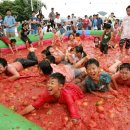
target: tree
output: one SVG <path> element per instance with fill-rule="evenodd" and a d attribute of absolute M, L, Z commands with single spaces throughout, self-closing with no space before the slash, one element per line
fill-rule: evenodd
<path fill-rule="evenodd" d="M 0 3 L 0 15 L 2 15 L 4 17 L 6 13 L 7 8 L 8 9 L 11 9 L 12 11 L 12 13 L 15 17 L 17 21 L 28 20 L 32 13 L 31 6 L 31 0 L 16 0 L 12 1 L 8 0 L 2 0 L 4 1 Z M 35 10 L 37 14 L 40 9 L 38 4 L 39 2 L 39 0 L 32 0 L 33 4 L 34 12 Z M 44 6 L 46 9 L 46 5 L 40 2 L 40 7 Z"/>

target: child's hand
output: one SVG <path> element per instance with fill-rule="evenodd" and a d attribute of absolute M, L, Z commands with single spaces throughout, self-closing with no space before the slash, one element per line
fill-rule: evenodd
<path fill-rule="evenodd" d="M 79 119 L 73 118 L 72 121 L 74 125 L 75 123 L 75 125 L 79 123 Z"/>
<path fill-rule="evenodd" d="M 18 42 L 20 40 L 19 36 L 18 38 Z"/>

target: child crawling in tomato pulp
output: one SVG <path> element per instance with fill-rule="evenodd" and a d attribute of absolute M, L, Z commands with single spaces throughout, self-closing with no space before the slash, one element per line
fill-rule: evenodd
<path fill-rule="evenodd" d="M 69 111 L 72 118 L 72 121 L 77 122 L 80 118 L 80 114 L 79 116 L 78 110 L 75 104 L 75 101 L 84 97 L 84 95 L 82 91 L 79 86 L 78 86 L 74 84 L 68 83 L 70 84 L 65 84 L 65 76 L 64 76 L 60 73 L 53 73 L 50 77 L 47 84 L 47 88 L 44 89 L 40 97 L 32 104 L 26 107 L 21 113 L 23 115 L 27 114 L 36 109 L 37 109 L 43 105 L 44 103 L 59 102 L 59 103 L 67 105 Z"/>

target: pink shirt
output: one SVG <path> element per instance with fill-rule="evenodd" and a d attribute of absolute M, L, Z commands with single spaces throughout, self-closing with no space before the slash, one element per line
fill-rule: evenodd
<path fill-rule="evenodd" d="M 72 65 L 67 65 L 61 64 L 57 65 L 55 64 L 51 64 L 51 66 L 53 69 L 53 73 L 54 73 L 58 72 L 62 74 L 66 77 L 66 82 L 70 82 L 75 78 L 74 71 L 74 69 L 70 66 Z"/>
<path fill-rule="evenodd" d="M 126 16 L 123 20 L 122 25 L 123 31 L 122 29 L 121 39 L 128 38 L 126 39 L 130 39 L 130 16 Z"/>

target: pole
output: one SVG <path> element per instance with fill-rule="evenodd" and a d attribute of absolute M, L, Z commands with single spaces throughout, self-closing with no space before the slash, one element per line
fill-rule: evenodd
<path fill-rule="evenodd" d="M 33 4 L 32 0 L 31 1 L 31 8 L 33 12 Z"/>

